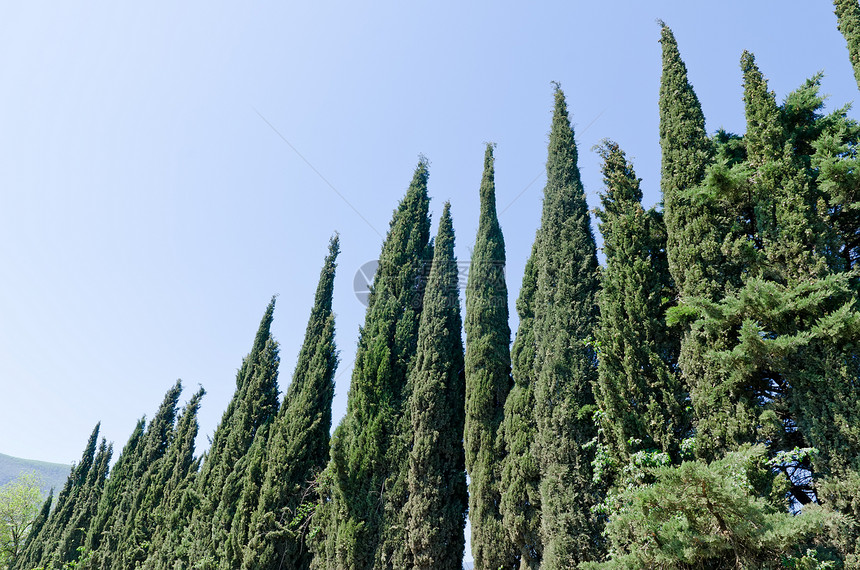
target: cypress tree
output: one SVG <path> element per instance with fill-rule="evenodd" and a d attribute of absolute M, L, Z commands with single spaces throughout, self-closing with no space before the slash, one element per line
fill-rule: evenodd
<path fill-rule="evenodd" d="M 469 515 L 471 527 L 471 547 L 476 570 L 493 570 L 516 567 L 518 555 L 502 523 L 500 486 L 502 443 L 496 439 L 503 417 L 505 402 L 512 387 L 509 320 L 505 274 L 505 243 L 496 213 L 493 146 L 488 144 L 485 151 L 483 175 L 480 188 L 481 208 L 478 231 L 471 259 L 466 294 L 466 316 L 465 321 L 466 343 L 465 371 L 466 385 L 466 409 L 464 438 L 466 466 L 470 478 L 469 495 Z"/>
<path fill-rule="evenodd" d="M 138 464 L 134 469 L 133 481 L 123 497 L 118 510 L 120 514 L 115 524 L 115 533 L 118 538 L 116 551 L 111 554 L 109 568 L 133 568 L 142 563 L 148 555 L 155 526 L 154 512 L 166 492 L 170 474 L 164 469 L 176 436 L 176 421 L 178 400 L 182 389 L 181 382 L 177 381 L 175 385 L 167 392 L 162 403 L 147 428 Z"/>
<path fill-rule="evenodd" d="M 835 12 L 837 16 L 837 25 L 839 30 L 846 39 L 850 59 L 854 72 L 855 78 L 860 88 L 860 2 L 857 0 L 834 0 Z"/>
<path fill-rule="evenodd" d="M 659 98 L 660 122 L 660 141 L 662 153 L 661 180 L 665 220 L 667 228 L 667 253 L 670 270 L 681 294 L 699 294 L 699 289 L 706 286 L 704 276 L 696 273 L 702 270 L 694 248 L 704 228 L 695 227 L 699 215 L 688 191 L 702 181 L 707 164 L 711 161 L 712 149 L 705 130 L 705 119 L 698 98 L 688 80 L 686 67 L 680 56 L 674 35 L 669 27 L 661 22 L 662 70 Z"/>
<path fill-rule="evenodd" d="M 113 515 L 123 495 L 131 484 L 132 471 L 138 461 L 138 456 L 145 429 L 145 419 L 141 418 L 137 423 L 115 464 L 106 483 L 96 514 L 88 532 L 86 546 L 93 554 L 92 566 L 97 568 L 104 567 L 102 561 L 108 558 L 110 554 L 115 552 L 117 538 L 111 533 L 114 520 Z M 106 531 L 111 534 L 105 537 Z"/>
<path fill-rule="evenodd" d="M 454 254 L 454 235 L 450 212 L 450 203 L 445 203 L 441 217 L 420 321 L 416 363 L 410 377 L 411 387 L 409 406 L 411 417 L 412 444 L 409 455 L 408 499 L 406 509 L 408 543 L 413 557 L 413 568 L 422 570 L 439 569 L 459 570 L 462 566 L 465 539 L 464 530 L 468 499 L 466 487 L 465 464 L 463 444 L 465 384 L 457 264 Z"/>
<path fill-rule="evenodd" d="M 380 257 L 369 300 L 365 323 L 360 334 L 345 418 L 335 431 L 331 446 L 331 461 L 324 478 L 329 482 L 323 490 L 325 501 L 317 519 L 321 529 L 322 542 L 316 546 L 316 567 L 361 569 L 391 567 L 397 557 L 405 555 L 405 530 L 401 523 L 405 494 L 409 434 L 402 429 L 407 374 L 415 354 L 418 325 L 423 299 L 423 264 L 429 249 L 429 226 L 427 186 L 428 169 L 426 159 L 419 162 L 407 193 L 395 211 Z"/>
<path fill-rule="evenodd" d="M 88 440 L 80 461 L 72 468 L 69 476 L 57 497 L 56 505 L 44 525 L 38 541 L 34 540 L 29 541 L 16 562 L 18 570 L 26 570 L 48 564 L 52 556 L 59 551 L 62 537 L 69 523 L 73 518 L 78 501 L 84 493 L 83 489 L 86 485 L 89 473 L 94 464 L 98 442 L 100 423 L 95 426 Z"/>
<path fill-rule="evenodd" d="M 674 296 L 665 255 L 665 234 L 661 215 L 653 210 L 642 209 L 640 183 L 619 145 L 607 140 L 600 150 L 604 163 L 602 167 L 606 191 L 601 198 L 603 209 L 598 211 L 606 261 L 602 274 L 600 298 L 600 325 L 596 333 L 600 353 L 596 396 L 602 412 L 601 424 L 615 458 L 625 464 L 633 451 L 656 449 L 668 453 L 677 461 L 679 457 L 679 443 L 689 432 L 688 418 L 684 412 L 686 393 L 673 369 L 677 363 L 679 339 L 668 330 L 665 323 L 665 311 Z"/>
<path fill-rule="evenodd" d="M 166 451 L 172 433 L 178 398 L 181 392 L 181 384 L 178 380 L 168 391 L 152 420 L 145 430 L 143 419 L 139 422 L 123 450 L 100 498 L 96 517 L 89 530 L 87 543 L 94 551 L 88 566 L 95 568 L 113 568 L 128 567 L 125 560 L 141 541 L 136 538 L 138 531 L 133 524 L 139 508 L 139 494 L 145 492 L 149 472 L 157 468 L 159 460 Z"/>
<path fill-rule="evenodd" d="M 190 567 L 192 561 L 197 568 L 216 568 L 226 555 L 227 540 L 241 493 L 243 477 L 249 461 L 248 453 L 260 429 L 270 422 L 278 411 L 278 344 L 272 337 L 270 331 L 275 302 L 274 297 L 268 305 L 256 334 L 252 350 L 244 360 L 237 374 L 237 389 L 213 436 L 212 444 L 196 482 L 199 506 L 194 509 L 189 531 L 183 538 L 185 545 L 180 550 L 191 558 L 182 561 Z"/>
<path fill-rule="evenodd" d="M 518 329 L 511 350 L 513 385 L 505 402 L 502 422 L 497 436 L 502 458 L 500 488 L 501 498 L 500 509 L 503 524 L 516 551 L 516 559 L 521 570 L 540 568 L 543 547 L 540 536 L 540 472 L 538 460 L 533 453 L 534 442 L 537 432 L 534 410 L 534 387 L 536 363 L 536 352 L 534 332 L 534 301 L 537 284 L 537 254 L 541 233 L 539 227 L 524 269 L 523 279 L 516 305 L 519 321 Z"/>
<path fill-rule="evenodd" d="M 109 464 L 112 453 L 112 447 L 102 438 L 97 452 L 94 457 L 92 466 L 88 471 L 86 479 L 74 500 L 70 518 L 61 532 L 57 548 L 52 556 L 48 559 L 50 564 L 62 564 L 75 562 L 82 557 L 87 531 L 93 518 L 97 512 L 99 501 L 102 495 L 109 468 Z"/>
<path fill-rule="evenodd" d="M 534 325 L 538 370 L 534 392 L 541 479 L 541 535 L 544 547 L 542 569 L 569 568 L 600 555 L 600 530 L 590 510 L 597 498 L 592 482 L 591 457 L 584 447 L 594 436 L 592 383 L 596 380 L 596 358 L 586 340 L 591 337 L 597 317 L 598 265 L 588 209 L 577 165 L 577 151 L 563 92 L 556 83 L 553 120 L 548 149 L 547 174 L 539 243 Z"/>
<path fill-rule="evenodd" d="M 141 565 L 142 568 L 173 568 L 173 560 L 182 556 L 174 556 L 173 548 L 180 539 L 180 525 L 190 520 L 189 505 L 189 493 L 193 486 L 200 462 L 195 456 L 195 441 L 198 431 L 198 423 L 197 416 L 202 398 L 206 391 L 201 387 L 186 404 L 176 423 L 176 427 L 167 453 L 161 462 L 157 479 L 158 483 L 151 486 L 153 494 L 149 495 L 141 512 L 152 512 L 152 527 L 150 545 L 147 558 Z"/>
<path fill-rule="evenodd" d="M 539 568 L 543 549 L 540 534 L 541 501 L 539 488 L 540 472 L 538 460 L 532 452 L 537 429 L 534 413 L 534 388 L 536 361 L 536 352 L 534 328 L 534 306 L 537 283 L 537 252 L 540 235 L 539 229 L 531 253 L 526 263 L 522 285 L 516 305 L 519 318 L 519 327 L 511 351 L 514 384 L 505 402 L 503 418 L 498 437 L 499 445 L 503 449 L 500 487 L 502 523 L 517 551 L 518 567 L 522 570 Z"/>
<path fill-rule="evenodd" d="M 719 201 L 710 183 L 738 183 L 729 167 L 739 159 L 733 154 L 735 139 L 730 135 L 721 134 L 715 146 L 707 137 L 701 106 L 687 78 L 687 72 L 671 30 L 661 22 L 662 68 L 660 95 L 660 140 L 662 152 L 661 180 L 667 236 L 667 255 L 671 276 L 677 287 L 679 303 L 667 313 L 668 322 L 679 327 L 681 346 L 678 362 L 683 381 L 690 392 L 696 418 L 695 450 L 701 457 L 709 459 L 729 448 L 727 437 L 734 441 L 744 441 L 747 418 L 726 417 L 727 426 L 714 424 L 723 434 L 707 433 L 708 400 L 698 396 L 722 381 L 721 375 L 705 360 L 705 354 L 715 345 L 724 345 L 727 339 L 702 328 L 696 321 L 701 314 L 698 301 L 718 302 L 728 286 L 736 286 L 740 268 L 751 252 L 746 241 L 735 241 L 733 252 L 724 252 L 723 243 L 733 241 L 731 234 L 747 235 L 750 230 L 735 201 Z M 709 165 L 713 165 L 710 181 L 703 181 Z M 743 192 L 735 191 L 734 196 L 741 196 Z"/>
<path fill-rule="evenodd" d="M 299 570 L 310 567 L 311 557 L 306 540 L 310 514 L 302 510 L 317 502 L 314 480 L 328 462 L 334 381 L 337 359 L 332 299 L 337 256 L 339 252 L 339 239 L 336 235 L 331 241 L 320 276 L 302 347 L 299 353 L 293 378 L 277 416 L 272 425 L 267 447 L 259 462 L 259 467 L 249 470 L 242 498 L 244 511 L 240 510 L 234 523 L 231 539 L 237 547 L 244 546 L 241 567 L 251 569 L 274 569 L 285 566 Z"/>

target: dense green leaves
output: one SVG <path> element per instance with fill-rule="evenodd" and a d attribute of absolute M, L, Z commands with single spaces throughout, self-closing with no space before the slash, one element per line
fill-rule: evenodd
<path fill-rule="evenodd" d="M 503 443 L 498 435 L 503 418 L 505 401 L 512 387 L 508 295 L 505 277 L 505 251 L 504 240 L 496 213 L 493 145 L 487 144 L 480 193 L 481 210 L 477 235 L 470 264 L 466 293 L 466 317 L 465 321 L 466 343 L 465 369 L 466 389 L 464 445 L 467 469 L 470 477 L 469 500 L 469 515 L 471 527 L 471 548 L 476 570 L 495 570 L 516 567 L 517 554 L 502 522 L 500 481 Z"/>
<path fill-rule="evenodd" d="M 667 327 L 664 314 L 674 298 L 673 284 L 669 276 L 665 253 L 665 229 L 661 214 L 653 210 L 645 211 L 641 205 L 642 194 L 632 166 L 616 143 L 607 141 L 600 151 L 604 160 L 603 173 L 606 190 L 602 197 L 602 210 L 598 211 L 606 261 L 601 280 L 600 303 L 600 325 L 595 335 L 599 353 L 599 375 L 595 393 L 601 410 L 601 426 L 616 462 L 627 463 L 631 453 L 643 449 L 657 449 L 678 458 L 681 440 L 690 434 L 689 415 L 685 411 L 687 394 L 675 370 L 679 347 L 678 338 Z"/>
<path fill-rule="evenodd" d="M 412 440 L 409 453 L 408 498 L 405 508 L 408 546 L 411 552 L 411 563 L 408 567 L 418 570 L 459 570 L 462 566 L 467 498 L 463 441 L 465 384 L 457 263 L 454 254 L 454 235 L 449 204 L 445 203 L 441 217 L 419 325 L 416 363 L 409 376 L 410 388 L 408 407 L 411 423 Z"/>
<path fill-rule="evenodd" d="M 345 418 L 330 439 L 336 358 L 332 298 L 339 239 L 331 240 L 293 377 L 281 403 L 278 388 L 278 344 L 271 335 L 274 298 L 265 311 L 250 352 L 237 372 L 236 389 L 204 457 L 194 456 L 201 387 L 179 411 L 180 382 L 171 387 L 149 424 L 141 418 L 109 474 L 112 447 L 94 431 L 62 491 L 26 515 L 33 525 L 0 546 L 13 555 L 12 568 L 393 569 L 461 567 L 468 500 L 476 569 L 591 568 L 860 568 L 860 352 L 860 164 L 860 127 L 843 108 L 824 114 L 819 73 L 779 103 L 750 52 L 740 57 L 746 132 L 706 134 L 705 119 L 671 30 L 661 23 L 660 137 L 664 212 L 643 209 L 640 182 L 617 143 L 601 146 L 605 192 L 598 212 L 606 262 L 600 271 L 565 96 L 556 84 L 542 216 L 517 300 L 518 332 L 510 350 L 504 241 L 496 213 L 493 145 L 487 145 L 480 191 L 481 210 L 466 293 L 465 356 L 450 204 L 443 208 L 435 243 L 430 242 L 428 164 L 422 158 L 390 224 L 360 334 Z M 857 70 L 860 4 L 836 0 L 837 17 Z"/>
<path fill-rule="evenodd" d="M 428 164 L 422 159 L 416 169 L 407 193 L 395 211 L 382 250 L 370 295 L 365 324 L 361 330 L 345 417 L 334 433 L 324 495 L 326 503 L 317 516 L 321 541 L 317 546 L 317 567 L 331 569 L 400 568 L 409 556 L 405 533 L 404 508 L 407 496 L 408 452 L 410 420 L 402 413 L 408 397 L 406 379 L 416 351 L 418 327 L 424 295 L 424 265 L 429 259 L 429 199 L 427 195 Z"/>
<path fill-rule="evenodd" d="M 859 88 L 860 86 L 860 3 L 856 0 L 834 0 L 835 11 L 838 19 L 838 29 L 842 33 L 846 40 L 850 59 Z"/>
<path fill-rule="evenodd" d="M 332 297 L 339 240 L 336 235 L 332 240 L 321 273 L 305 335 L 291 383 L 277 416 L 272 423 L 268 439 L 258 438 L 250 451 L 251 459 L 230 539 L 233 555 L 233 566 L 251 569 L 273 569 L 285 566 L 298 570 L 310 567 L 311 559 L 309 547 L 306 543 L 310 514 L 303 511 L 306 505 L 314 505 L 318 501 L 314 480 L 329 461 L 329 433 L 331 426 L 331 405 L 334 394 L 334 375 L 337 364 L 337 353 L 334 340 L 334 315 L 332 311 Z"/>

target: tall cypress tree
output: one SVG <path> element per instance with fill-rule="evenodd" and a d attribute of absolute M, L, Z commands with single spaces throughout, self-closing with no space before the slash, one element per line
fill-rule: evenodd
<path fill-rule="evenodd" d="M 85 489 L 90 472 L 95 463 L 100 423 L 95 426 L 88 440 L 80 461 L 72 469 L 62 489 L 58 495 L 55 506 L 43 527 L 38 540 L 29 540 L 21 554 L 16 561 L 16 569 L 21 570 L 26 570 L 47 564 L 52 560 L 52 556 L 60 549 L 61 539 L 69 523 L 73 519 L 78 500 L 85 495 Z"/>
<path fill-rule="evenodd" d="M 464 451 L 463 447 L 465 383 L 457 263 L 454 254 L 454 235 L 450 212 L 450 203 L 445 203 L 441 217 L 420 321 L 416 363 L 410 377 L 411 389 L 409 397 L 412 440 L 409 456 L 408 500 L 406 504 L 407 536 L 413 559 L 413 568 L 422 570 L 441 569 L 459 570 L 462 566 L 465 539 L 464 530 L 468 499 L 466 487 Z"/>
<path fill-rule="evenodd" d="M 336 235 L 330 242 L 329 251 L 321 271 L 313 306 L 292 380 L 277 416 L 272 425 L 267 447 L 258 472 L 249 471 L 242 497 L 244 505 L 237 513 L 231 537 L 237 549 L 243 545 L 241 567 L 251 569 L 274 569 L 286 566 L 299 570 L 309 568 L 311 557 L 306 540 L 310 513 L 301 510 L 317 502 L 314 480 L 328 462 L 334 381 L 337 359 L 332 301 L 337 256 L 339 252 L 339 239 Z M 258 484 L 254 479 L 255 475 L 260 478 Z"/>
<path fill-rule="evenodd" d="M 73 503 L 71 516 L 60 536 L 59 547 L 49 559 L 49 564 L 57 565 L 74 562 L 80 558 L 85 547 L 86 534 L 92 520 L 96 514 L 109 469 L 109 464 L 112 454 L 112 445 L 108 445 L 106 440 L 102 438 L 92 466 L 89 470 L 84 484 Z"/>
<path fill-rule="evenodd" d="M 670 28 L 661 22 L 662 68 L 659 98 L 660 122 L 660 141 L 662 153 L 661 180 L 667 236 L 667 252 L 670 270 L 681 294 L 700 294 L 700 287 L 706 287 L 704 276 L 697 273 L 703 269 L 693 247 L 700 238 L 703 228 L 696 227 L 699 216 L 689 191 L 701 182 L 712 155 L 712 147 L 705 130 L 705 120 L 699 100 L 688 80 L 686 66 L 680 56 L 676 40 Z"/>
<path fill-rule="evenodd" d="M 739 238 L 751 231 L 742 212 L 751 205 L 731 200 L 720 200 L 704 179 L 709 166 L 714 165 L 709 182 L 724 181 L 737 182 L 730 167 L 739 161 L 733 152 L 735 140 L 731 135 L 719 135 L 716 146 L 707 138 L 701 106 L 688 80 L 686 67 L 680 57 L 672 30 L 661 24 L 662 70 L 660 93 L 660 140 L 662 152 L 662 186 L 667 238 L 667 254 L 671 276 L 677 286 L 679 302 L 668 314 L 669 321 L 678 327 L 682 340 L 679 361 L 683 381 L 690 391 L 696 418 L 696 453 L 708 460 L 725 451 L 731 442 L 745 440 L 748 418 L 728 417 L 723 425 L 712 424 L 723 433 L 708 433 L 709 401 L 698 396 L 722 382 L 722 376 L 704 357 L 715 345 L 724 346 L 726 338 L 703 328 L 697 318 L 701 316 L 700 301 L 717 302 L 722 298 L 727 287 L 737 287 L 742 267 L 751 253 L 748 243 Z M 733 251 L 724 251 L 725 243 L 732 244 Z"/>
<path fill-rule="evenodd" d="M 416 351 L 418 325 L 423 301 L 423 265 L 429 249 L 429 199 L 427 195 L 428 162 L 421 159 L 407 193 L 395 211 L 380 257 L 369 300 L 365 323 L 360 334 L 345 418 L 335 431 L 331 447 L 331 460 L 326 477 L 329 482 L 323 490 L 326 500 L 317 517 L 321 530 L 322 542 L 316 545 L 317 567 L 360 569 L 391 566 L 394 551 L 405 546 L 405 528 L 392 522 L 401 517 L 405 498 L 401 490 L 405 485 L 404 466 L 408 468 L 407 433 L 402 433 L 403 409 L 406 398 L 406 377 Z"/>
<path fill-rule="evenodd" d="M 111 473 L 99 502 L 97 515 L 89 530 L 87 545 L 94 549 L 90 563 L 92 568 L 119 568 L 130 566 L 125 560 L 143 539 L 137 537 L 138 531 L 133 524 L 140 508 L 138 495 L 145 491 L 149 473 L 158 466 L 158 462 L 166 451 L 173 432 L 177 401 L 181 392 L 181 384 L 178 380 L 168 391 L 152 420 L 142 433 L 143 421 L 139 422 Z"/>
<path fill-rule="evenodd" d="M 533 452 L 537 429 L 534 411 L 534 389 L 536 362 L 536 351 L 534 325 L 534 307 L 537 284 L 537 252 L 541 234 L 539 229 L 531 253 L 526 263 L 522 285 L 516 305 L 519 318 L 519 327 L 511 350 L 512 368 L 514 384 L 505 402 L 503 418 L 498 437 L 499 445 L 503 450 L 500 482 L 502 522 L 517 552 L 518 567 L 522 570 L 539 568 L 543 550 L 540 534 L 541 501 L 539 488 L 540 474 L 538 460 Z"/>
<path fill-rule="evenodd" d="M 592 482 L 591 457 L 584 447 L 594 436 L 592 383 L 596 380 L 596 358 L 586 340 L 592 336 L 597 317 L 598 265 L 588 209 L 577 164 L 577 150 L 563 92 L 556 83 L 554 112 L 548 151 L 547 174 L 539 243 L 534 325 L 537 353 L 538 372 L 535 385 L 535 412 L 541 473 L 541 535 L 544 549 L 542 568 L 549 569 L 569 568 L 600 555 L 600 529 L 590 510 L 598 498 Z"/>
<path fill-rule="evenodd" d="M 838 28 L 846 40 L 848 48 L 850 59 L 859 88 L 860 86 L 860 2 L 857 0 L 834 0 L 835 12 L 837 16 Z"/>
<path fill-rule="evenodd" d="M 88 531 L 86 546 L 93 554 L 91 565 L 96 568 L 109 567 L 105 565 L 110 554 L 116 551 L 117 537 L 113 536 L 114 513 L 124 494 L 132 483 L 132 471 L 138 461 L 138 456 L 142 443 L 145 430 L 145 418 L 140 418 L 111 471 L 99 504 L 96 515 Z"/>
<path fill-rule="evenodd" d="M 679 339 L 666 328 L 665 313 L 674 295 L 665 255 L 665 233 L 661 215 L 654 210 L 644 211 L 639 181 L 619 145 L 607 140 L 600 150 L 604 163 L 602 168 L 606 190 L 601 198 L 603 209 L 598 211 L 606 261 L 602 274 L 600 298 L 600 325 L 595 336 L 600 350 L 596 396 L 602 412 L 601 423 L 615 457 L 625 464 L 631 453 L 640 449 L 655 449 L 670 453 L 677 461 L 681 437 L 687 436 L 690 428 L 684 409 L 687 395 L 673 369 L 677 363 Z"/>
<path fill-rule="evenodd" d="M 153 526 L 148 555 L 141 568 L 174 568 L 174 559 L 183 558 L 174 554 L 173 547 L 179 542 L 181 525 L 190 520 L 189 506 L 190 507 L 189 495 L 201 461 L 195 457 L 195 441 L 198 431 L 198 423 L 197 416 L 202 398 L 206 391 L 201 387 L 186 404 L 176 423 L 176 428 L 167 453 L 161 462 L 156 484 L 150 487 L 155 494 L 147 497 L 147 504 L 140 510 L 146 512 L 151 510 Z"/>
<path fill-rule="evenodd" d="M 506 260 L 504 239 L 496 214 L 493 145 L 488 144 L 485 151 L 483 175 L 480 188 L 480 213 L 478 231 L 472 255 L 466 292 L 466 316 L 465 321 L 466 343 L 465 371 L 466 385 L 466 408 L 464 442 L 466 453 L 466 467 L 470 477 L 469 498 L 469 514 L 471 529 L 471 547 L 476 570 L 494 570 L 516 567 L 518 555 L 502 523 L 500 486 L 502 443 L 496 440 L 504 413 L 504 405 L 512 386 L 510 347 L 510 334 L 505 267 Z"/>
<path fill-rule="evenodd" d="M 236 391 L 213 436 L 212 445 L 197 479 L 197 492 L 200 496 L 199 507 L 194 509 L 188 534 L 184 538 L 186 546 L 181 550 L 191 558 L 183 561 L 187 566 L 192 563 L 199 568 L 216 568 L 226 555 L 227 540 L 241 493 L 243 477 L 249 461 L 248 453 L 258 433 L 265 434 L 264 426 L 269 423 L 278 411 L 278 344 L 272 337 L 270 331 L 275 302 L 274 297 L 268 305 L 256 334 L 252 350 L 244 360 L 238 373 Z"/>

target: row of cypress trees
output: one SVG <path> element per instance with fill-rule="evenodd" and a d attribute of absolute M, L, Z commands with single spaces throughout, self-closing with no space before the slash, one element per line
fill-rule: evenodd
<path fill-rule="evenodd" d="M 292 382 L 279 402 L 277 343 L 270 334 L 275 299 L 268 305 L 253 344 L 237 374 L 236 391 L 204 457 L 194 456 L 201 388 L 179 411 L 180 382 L 171 388 L 150 423 L 141 420 L 108 474 L 112 448 L 95 431 L 56 501 L 49 497 L 14 568 L 177 568 L 454 569 L 462 566 L 467 511 L 476 569 L 860 567 L 860 398 L 860 302 L 860 183 L 857 152 L 860 127 L 842 108 L 825 115 L 816 75 L 778 104 L 752 54 L 741 55 L 747 132 L 742 136 L 720 131 L 708 137 L 702 110 L 670 28 L 661 23 L 660 139 L 662 151 L 662 211 L 643 208 L 640 182 L 619 144 L 606 140 L 600 148 L 605 186 L 597 212 L 606 262 L 601 269 L 578 165 L 578 153 L 563 90 L 555 83 L 542 216 L 516 304 L 520 324 L 511 346 L 504 240 L 496 213 L 493 145 L 486 146 L 480 191 L 480 216 L 461 318 L 452 211 L 446 202 L 434 240 L 430 236 L 427 160 L 421 159 L 384 240 L 357 349 L 346 415 L 329 438 L 336 353 L 331 299 L 339 241 L 331 240 Z M 856 0 L 836 0 L 837 17 L 857 71 L 860 6 Z"/>

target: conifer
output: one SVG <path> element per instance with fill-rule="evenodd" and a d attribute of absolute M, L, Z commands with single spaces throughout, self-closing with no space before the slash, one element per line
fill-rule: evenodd
<path fill-rule="evenodd" d="M 445 203 L 441 217 L 420 321 L 416 363 L 410 375 L 411 390 L 409 397 L 412 443 L 409 454 L 408 500 L 406 504 L 407 536 L 413 560 L 412 568 L 419 570 L 443 569 L 456 570 L 461 569 L 465 542 L 464 530 L 468 499 L 467 495 L 463 444 L 465 383 L 457 263 L 454 254 L 454 235 L 450 212 L 450 203 Z"/>
<path fill-rule="evenodd" d="M 632 451 L 655 449 L 669 453 L 678 461 L 680 440 L 689 434 L 688 420 L 684 411 L 686 394 L 673 370 L 677 363 L 679 341 L 665 326 L 665 312 L 674 296 L 665 256 L 665 236 L 661 215 L 653 210 L 642 209 L 640 183 L 619 145 L 607 140 L 599 151 L 604 161 L 603 173 L 606 190 L 601 199 L 603 208 L 598 213 L 606 262 L 602 273 L 600 299 L 600 325 L 595 335 L 599 349 L 599 377 L 595 392 L 602 412 L 601 424 L 616 460 L 626 464 Z"/>
<path fill-rule="evenodd" d="M 471 259 L 466 294 L 466 316 L 465 321 L 466 343 L 465 371 L 466 385 L 466 407 L 464 441 L 466 456 L 466 467 L 469 474 L 469 516 L 471 528 L 471 548 L 476 570 L 494 570 L 516 567 L 518 554 L 509 538 L 502 522 L 500 485 L 502 444 L 497 439 L 504 412 L 504 405 L 512 386 L 509 319 L 505 273 L 505 243 L 496 213 L 493 146 L 488 144 L 485 151 L 483 175 L 480 188 L 480 214 L 478 231 Z"/>
<path fill-rule="evenodd" d="M 268 305 L 256 334 L 251 353 L 244 359 L 237 375 L 237 389 L 214 434 L 211 447 L 196 481 L 196 491 L 199 495 L 199 506 L 194 509 L 189 531 L 183 538 L 185 545 L 180 549 L 190 557 L 182 562 L 190 567 L 192 559 L 195 567 L 206 569 L 215 568 L 225 559 L 229 533 L 241 493 L 243 477 L 249 461 L 248 453 L 259 430 L 273 419 L 278 409 L 278 344 L 272 337 L 270 331 L 275 302 L 274 297 Z"/>
<path fill-rule="evenodd" d="M 337 363 L 337 352 L 334 340 L 334 315 L 332 309 L 332 299 L 337 256 L 339 252 L 339 238 L 335 235 L 329 245 L 329 251 L 321 271 L 313 305 L 292 380 L 271 430 L 266 449 L 255 449 L 243 491 L 242 504 L 233 525 L 231 540 L 237 550 L 243 546 L 241 564 L 244 569 L 274 569 L 285 566 L 299 570 L 310 568 L 311 557 L 306 539 L 311 513 L 302 511 L 317 502 L 314 480 L 328 462 L 334 380 Z"/>
<path fill-rule="evenodd" d="M 186 404 L 176 423 L 176 427 L 167 453 L 161 461 L 156 484 L 150 487 L 155 493 L 147 498 L 147 504 L 140 511 L 152 513 L 152 528 L 149 553 L 145 561 L 141 564 L 141 568 L 173 568 L 174 555 L 173 548 L 180 538 L 180 525 L 190 520 L 189 505 L 189 491 L 193 489 L 193 483 L 199 467 L 199 459 L 195 458 L 195 441 L 198 431 L 197 416 L 202 398 L 206 391 L 201 387 Z"/>
<path fill-rule="evenodd" d="M 78 499 L 86 495 L 85 489 L 88 478 L 95 461 L 100 423 L 95 426 L 90 436 L 79 463 L 73 467 L 62 489 L 58 495 L 56 503 L 39 536 L 39 540 L 29 540 L 16 562 L 17 570 L 27 570 L 48 564 L 51 560 L 60 558 L 61 540 L 70 522 L 74 517 Z"/>
<path fill-rule="evenodd" d="M 104 492 L 100 500 L 96 515 L 88 531 L 86 546 L 90 551 L 94 552 L 93 567 L 102 567 L 101 560 L 116 551 L 116 538 L 111 535 L 105 536 L 105 531 L 112 531 L 113 519 L 113 514 L 124 494 L 131 484 L 132 471 L 138 460 L 138 455 L 145 429 L 145 418 L 141 418 L 137 423 L 115 464 L 106 483 Z M 103 540 L 113 540 L 107 544 L 102 547 Z"/>
<path fill-rule="evenodd" d="M 834 0 L 835 12 L 837 16 L 838 28 L 846 40 L 851 63 L 853 68 L 856 81 L 860 88 L 860 2 L 857 0 Z"/>
<path fill-rule="evenodd" d="M 539 241 L 534 319 L 538 371 L 535 384 L 535 414 L 538 431 L 537 444 L 540 459 L 541 535 L 544 550 L 542 568 L 549 569 L 569 568 L 600 555 L 600 528 L 590 510 L 598 497 L 592 481 L 590 453 L 583 448 L 595 435 L 593 418 L 594 402 L 592 386 L 597 374 L 595 353 L 586 341 L 593 336 L 597 316 L 598 266 L 595 243 L 590 224 L 590 218 L 577 164 L 577 151 L 563 91 L 556 83 L 554 112 L 548 150 L 547 175 Z"/>
<path fill-rule="evenodd" d="M 662 151 L 661 184 L 667 233 L 667 252 L 670 270 L 681 294 L 699 294 L 701 288 L 706 285 L 694 271 L 700 268 L 691 247 L 695 243 L 701 228 L 692 227 L 698 217 L 688 191 L 701 181 L 712 154 L 712 149 L 705 130 L 705 120 L 699 100 L 688 80 L 686 66 L 680 56 L 676 40 L 670 28 L 661 22 L 662 68 L 659 99 L 660 119 L 660 142 Z"/>
<path fill-rule="evenodd" d="M 538 460 L 533 452 L 537 429 L 534 413 L 534 389 L 536 362 L 536 351 L 534 329 L 534 306 L 537 283 L 537 253 L 540 237 L 539 229 L 532 250 L 525 267 L 522 285 L 516 305 L 519 321 L 518 331 L 511 350 L 512 368 L 514 384 L 505 402 L 503 418 L 498 437 L 499 447 L 503 450 L 500 483 L 502 521 L 517 552 L 518 567 L 522 570 L 539 568 L 542 554 L 542 545 L 540 534 L 541 501 L 539 488 L 540 474 Z"/>
<path fill-rule="evenodd" d="M 380 257 L 369 300 L 365 323 L 360 334 L 345 417 L 335 431 L 331 446 L 331 461 L 324 478 L 329 482 L 323 492 L 326 499 L 317 517 L 323 541 L 316 545 L 316 567 L 361 569 L 392 567 L 395 551 L 405 547 L 405 529 L 394 522 L 402 518 L 405 481 L 404 466 L 408 471 L 407 434 L 401 430 L 406 392 L 406 377 L 416 351 L 418 324 L 423 301 L 423 267 L 429 248 L 429 226 L 427 186 L 428 168 L 426 160 L 421 159 L 407 193 L 395 211 Z"/>
<path fill-rule="evenodd" d="M 90 568 L 113 568 L 130 567 L 125 561 L 143 540 L 137 536 L 142 531 L 135 526 L 135 520 L 140 509 L 140 494 L 145 493 L 150 471 L 158 468 L 158 462 L 167 449 L 173 431 L 177 400 L 181 392 L 181 384 L 178 380 L 168 391 L 152 420 L 145 430 L 143 419 L 139 422 L 120 456 L 100 498 L 96 517 L 88 532 L 87 545 L 91 551 Z M 143 559 L 145 554 L 136 553 L 136 558 Z"/>

